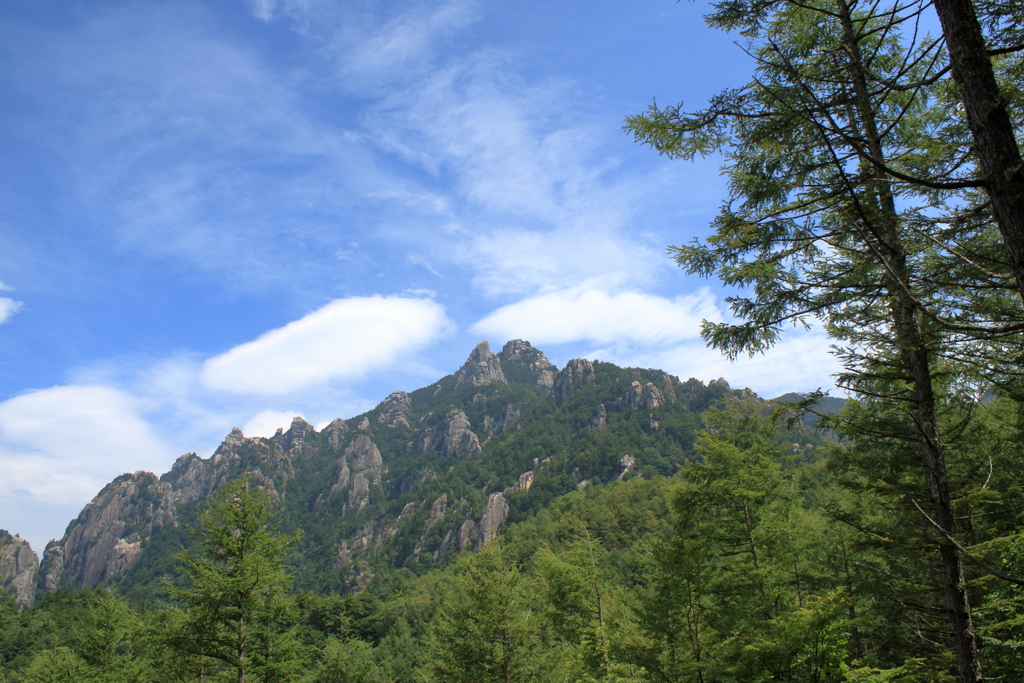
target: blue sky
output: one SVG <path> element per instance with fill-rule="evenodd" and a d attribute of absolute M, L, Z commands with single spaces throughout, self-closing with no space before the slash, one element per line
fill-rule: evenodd
<path fill-rule="evenodd" d="M 652 100 L 700 106 L 711 94 L 749 79 L 751 63 L 729 36 L 704 26 L 704 4 L 668 0 L 341 2 L 324 0 L 72 1 L 0 3 L 0 175 L 0 526 L 25 537 L 40 551 L 104 484 L 122 471 L 164 471 L 184 451 L 208 455 L 234 425 L 251 435 L 268 435 L 298 414 L 317 425 L 366 411 L 394 389 L 413 390 L 457 369 L 481 338 L 497 350 L 510 337 L 530 340 L 560 366 L 575 356 L 664 369 L 683 378 L 725 379 L 766 396 L 830 386 L 835 366 L 821 333 L 794 333 L 768 355 L 731 364 L 700 344 L 700 320 L 725 318 L 717 283 L 688 278 L 666 257 L 665 248 L 704 235 L 726 191 L 716 158 L 690 163 L 665 160 L 621 131 L 624 116 L 642 111 Z"/>

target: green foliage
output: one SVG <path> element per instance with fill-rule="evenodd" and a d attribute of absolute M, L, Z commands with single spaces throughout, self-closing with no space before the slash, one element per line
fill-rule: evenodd
<path fill-rule="evenodd" d="M 545 680 L 550 664 L 551 649 L 541 648 L 539 607 L 532 601 L 532 581 L 507 559 L 498 543 L 491 543 L 478 555 L 468 555 L 460 558 L 450 586 L 443 595 L 433 627 L 430 666 L 438 680 L 454 683 L 476 683 Z"/>
<path fill-rule="evenodd" d="M 271 525 L 272 513 L 270 497 L 261 490 L 250 488 L 248 477 L 242 476 L 215 496 L 200 516 L 200 528 L 195 530 L 202 554 L 197 557 L 185 552 L 182 557 L 190 587 L 185 589 L 171 588 L 171 595 L 185 605 L 183 615 L 176 621 L 177 629 L 169 635 L 169 644 L 188 658 L 207 658 L 221 662 L 236 671 L 239 683 L 243 683 L 247 671 L 255 671 L 260 681 L 288 681 L 300 668 L 294 635 L 289 629 L 288 607 L 283 598 L 289 579 L 282 565 L 283 554 L 298 540 L 298 536 L 283 536 Z"/>

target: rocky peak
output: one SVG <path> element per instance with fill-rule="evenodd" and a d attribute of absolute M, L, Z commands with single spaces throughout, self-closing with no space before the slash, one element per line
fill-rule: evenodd
<path fill-rule="evenodd" d="M 32 550 L 28 542 L 17 536 L 13 536 L 4 530 L 0 528 L 0 588 L 10 591 L 20 609 L 34 605 L 35 598 L 39 563 L 37 554 Z"/>
<path fill-rule="evenodd" d="M 456 388 L 460 389 L 470 386 L 482 386 L 495 382 L 508 383 L 501 370 L 501 363 L 498 355 L 491 352 L 488 341 L 484 340 L 477 345 L 469 356 L 466 362 L 456 375 Z"/>
<path fill-rule="evenodd" d="M 288 430 L 285 432 L 278 431 L 273 440 L 280 445 L 283 451 L 296 454 L 301 454 L 308 436 L 317 434 L 315 428 L 309 423 L 299 416 L 295 416 Z"/>
<path fill-rule="evenodd" d="M 338 449 L 344 441 L 344 435 L 348 432 L 348 428 L 344 421 L 340 418 L 334 420 L 324 429 L 322 433 L 328 446 L 333 449 Z"/>
<path fill-rule="evenodd" d="M 218 448 L 216 449 L 215 454 L 224 452 L 228 452 L 233 450 L 245 442 L 246 438 L 243 433 L 238 427 L 234 427 L 228 435 L 224 439 Z"/>
<path fill-rule="evenodd" d="M 408 420 L 412 407 L 411 401 L 407 393 L 403 391 L 397 391 L 392 393 L 381 403 L 379 407 L 381 411 L 378 419 L 380 423 L 392 427 L 396 427 L 400 425 L 409 426 Z"/>
<path fill-rule="evenodd" d="M 554 367 L 548 360 L 542 352 L 534 347 L 528 342 L 523 340 L 515 339 L 507 342 L 503 347 L 502 351 L 499 355 L 502 361 L 507 362 L 526 364 L 533 371 Z"/>
<path fill-rule="evenodd" d="M 554 377 L 553 390 L 554 396 L 558 402 L 563 402 L 575 393 L 584 387 L 595 382 L 596 378 L 595 370 L 591 361 L 584 359 L 573 359 L 568 362 L 563 370 Z"/>

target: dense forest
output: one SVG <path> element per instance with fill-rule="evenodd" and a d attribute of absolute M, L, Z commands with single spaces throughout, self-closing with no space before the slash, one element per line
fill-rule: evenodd
<path fill-rule="evenodd" d="M 844 367 L 837 384 L 851 398 L 842 406 L 818 392 L 770 402 L 721 382 L 688 384 L 659 373 L 594 363 L 589 380 L 561 393 L 541 365 L 503 361 L 502 383 L 466 385 L 454 375 L 410 395 L 401 422 L 387 402 L 364 418 L 384 453 L 413 453 L 375 465 L 380 484 L 322 501 L 314 495 L 340 480 L 331 451 L 311 450 L 323 463 L 288 481 L 249 476 L 245 463 L 277 442 L 251 440 L 231 453 L 242 463 L 209 499 L 189 502 L 181 521 L 144 538 L 142 559 L 119 581 L 61 585 L 24 610 L 9 599 L 0 609 L 0 680 L 12 681 L 644 681 L 701 683 L 801 681 L 862 683 L 1024 681 L 1024 386 L 1021 375 L 1024 322 L 1024 168 L 1015 135 L 1020 128 L 1024 7 L 1012 0 L 909 2 L 723 0 L 707 18 L 710 25 L 734 33 L 754 61 L 751 81 L 714 97 L 703 110 L 656 106 L 626 121 L 636 139 L 671 157 L 721 154 L 731 189 L 708 239 L 670 248 L 682 269 L 733 288 L 731 322 L 705 322 L 704 340 L 731 357 L 770 348 L 790 324 L 824 326 Z M 507 522 L 493 539 L 483 519 L 452 553 L 444 515 L 487 518 L 497 493 L 508 497 Z M 396 520 L 386 539 L 359 555 L 334 544 L 376 519 Z M 430 439 L 463 423 L 491 436 L 484 447 L 471 439 L 440 450 Z M 937 12 L 943 33 L 931 36 L 921 24 Z M 162 481 L 169 491 L 191 460 Z M 308 443 L 327 449 L 327 429 Z"/>

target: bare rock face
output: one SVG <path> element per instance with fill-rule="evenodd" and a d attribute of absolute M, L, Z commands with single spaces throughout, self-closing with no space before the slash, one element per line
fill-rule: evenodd
<path fill-rule="evenodd" d="M 527 341 L 517 339 L 508 341 L 503 347 L 500 357 L 503 362 L 519 363 L 528 365 L 531 370 L 535 371 L 555 367 L 548 360 L 542 352 L 534 347 Z"/>
<path fill-rule="evenodd" d="M 347 446 L 339 463 L 340 468 L 338 481 L 331 489 L 331 495 L 347 490 L 345 509 L 363 509 L 368 503 L 371 483 L 379 482 L 383 463 L 380 452 L 367 435 L 361 434 Z"/>
<path fill-rule="evenodd" d="M 597 415 L 592 420 L 589 425 L 589 428 L 602 433 L 606 428 L 607 424 L 607 412 L 603 403 L 599 405 Z"/>
<path fill-rule="evenodd" d="M 381 453 L 367 435 L 360 435 L 345 449 L 345 456 L 349 458 L 349 462 L 353 472 L 364 472 L 374 479 L 379 479 L 383 462 Z"/>
<path fill-rule="evenodd" d="M 484 421 L 484 431 L 490 436 L 502 433 L 514 427 L 517 423 L 520 417 L 520 412 L 514 405 L 508 404 L 503 414 L 498 415 L 497 417 L 485 416 Z"/>
<path fill-rule="evenodd" d="M 205 500 L 215 493 L 228 481 L 242 472 L 242 452 L 249 460 L 248 474 L 255 485 L 265 490 L 276 503 L 286 496 L 287 482 L 295 477 L 293 461 L 316 430 L 298 417 L 287 433 L 282 432 L 278 438 L 269 440 L 247 438 L 238 428 L 233 429 L 209 459 L 202 459 L 192 452 L 179 457 L 163 482 L 153 474 L 146 472 L 122 475 L 102 489 L 69 526 L 63 538 L 47 546 L 40 569 L 44 591 L 53 590 L 63 584 L 76 589 L 122 578 L 143 552 L 143 547 L 155 528 L 165 525 L 177 526 L 177 505 Z M 281 446 L 288 446 L 291 451 L 285 452 Z"/>
<path fill-rule="evenodd" d="M 479 546 L 482 547 L 494 539 L 501 524 L 507 519 L 509 508 L 502 492 L 490 494 L 485 511 L 478 525 L 479 535 Z"/>
<path fill-rule="evenodd" d="M 69 585 L 79 588 L 122 577 L 141 554 L 141 542 L 148 539 L 154 528 L 166 524 L 175 524 L 171 485 L 160 481 L 153 473 L 137 472 L 120 476 L 105 487 L 83 510 L 77 519 L 72 522 L 59 545 L 48 548 L 44 558 L 44 585 L 57 585 L 62 577 Z"/>
<path fill-rule="evenodd" d="M 359 472 L 353 477 L 346 503 L 346 508 L 350 509 L 354 508 L 361 511 L 368 503 L 369 499 L 369 480 L 364 472 Z"/>
<path fill-rule="evenodd" d="M 40 574 L 42 578 L 43 588 L 44 592 L 49 592 L 58 588 L 58 582 L 63 572 L 63 547 L 58 541 L 50 541 L 47 545 L 44 551 L 44 556 L 40 566 Z"/>
<path fill-rule="evenodd" d="M 559 402 L 563 402 L 575 393 L 584 387 L 595 382 L 596 374 L 592 362 L 585 359 L 573 359 L 568 362 L 563 370 L 555 376 L 553 384 L 554 397 Z"/>
<path fill-rule="evenodd" d="M 457 538 L 456 549 L 460 552 L 470 549 L 476 540 L 476 524 L 471 520 L 466 520 L 457 532 Z"/>
<path fill-rule="evenodd" d="M 459 371 L 456 377 L 456 388 L 460 389 L 470 386 L 482 386 L 495 382 L 508 383 L 501 370 L 501 363 L 498 356 L 490 351 L 489 343 L 485 340 L 479 343 L 471 353 L 463 367 Z"/>
<path fill-rule="evenodd" d="M 380 423 L 393 428 L 400 425 L 409 426 L 408 420 L 412 407 L 411 401 L 407 393 L 403 391 L 396 391 L 389 395 L 380 405 L 381 412 L 378 419 Z"/>
<path fill-rule="evenodd" d="M 340 418 L 332 421 L 322 432 L 325 441 L 329 447 L 336 450 L 340 448 L 344 441 L 344 436 L 348 433 L 348 428 L 344 421 Z"/>
<path fill-rule="evenodd" d="M 0 529 L 0 588 L 10 591 L 13 595 L 16 603 L 21 608 L 30 607 L 34 605 L 39 565 L 38 556 L 31 548 L 28 542 L 17 536 L 10 535 L 7 531 Z"/>
<path fill-rule="evenodd" d="M 619 410 L 623 410 L 627 408 L 635 410 L 642 409 L 650 410 L 665 404 L 664 396 L 656 386 L 649 382 L 645 384 L 641 385 L 639 381 L 634 380 L 626 390 L 625 394 L 619 398 L 618 403 Z"/>
<path fill-rule="evenodd" d="M 350 470 L 347 463 L 347 458 L 343 457 L 338 462 L 339 472 L 337 481 L 331 488 L 329 494 L 331 496 L 346 491 L 350 480 L 351 471 Z"/>
<path fill-rule="evenodd" d="M 506 489 L 503 493 L 507 495 L 521 491 L 528 491 L 531 487 L 535 477 L 535 472 L 531 470 L 521 474 L 516 484 Z"/>
<path fill-rule="evenodd" d="M 474 457 L 480 455 L 482 450 L 477 435 L 471 431 L 469 419 L 461 410 L 453 409 L 449 414 L 449 420 L 448 429 L 440 450 L 442 456 L 449 457 Z"/>
<path fill-rule="evenodd" d="M 555 375 L 549 370 L 543 370 L 540 374 L 537 380 L 536 386 L 545 392 L 550 397 L 554 397 L 554 387 Z"/>

